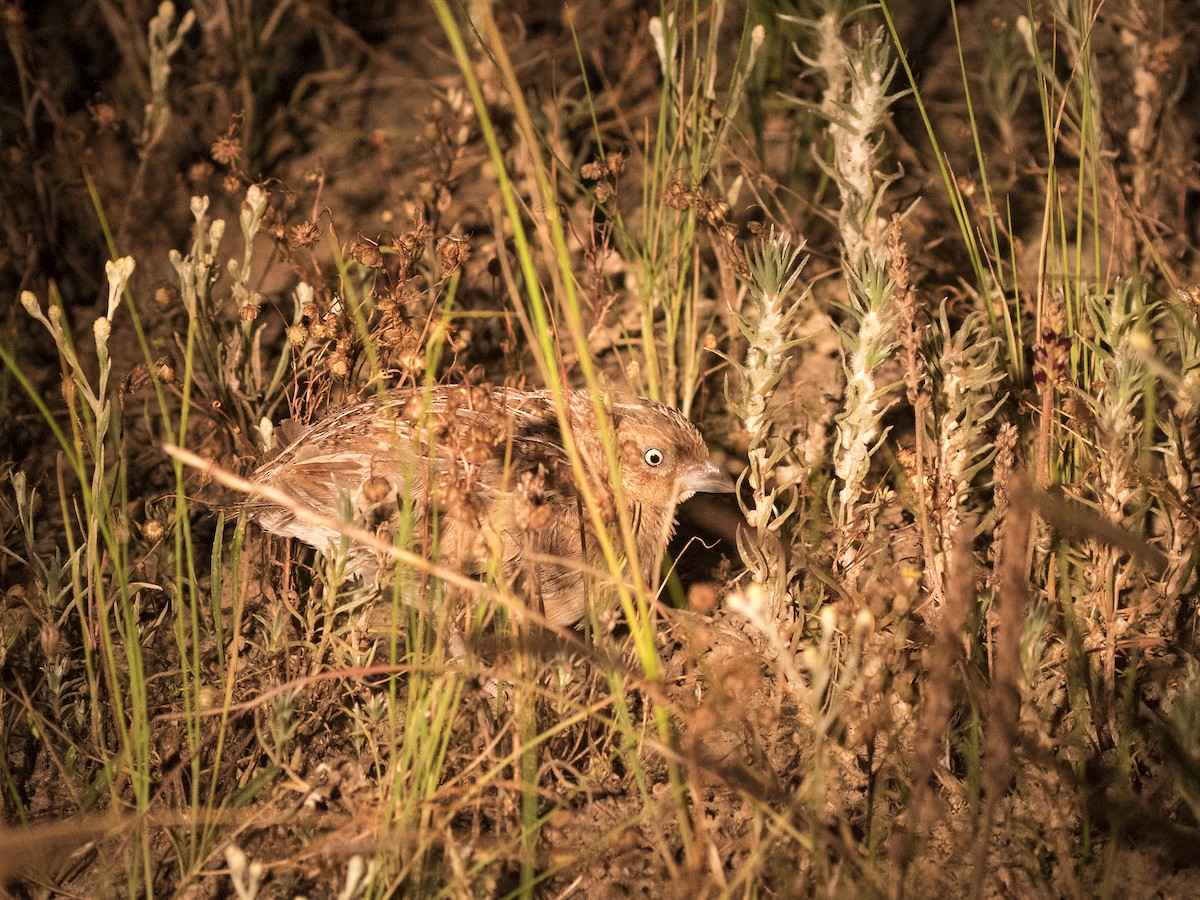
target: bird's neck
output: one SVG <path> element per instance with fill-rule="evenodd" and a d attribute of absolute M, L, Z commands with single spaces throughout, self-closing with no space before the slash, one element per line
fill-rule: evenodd
<path fill-rule="evenodd" d="M 648 585 L 654 582 L 654 577 L 660 570 L 663 556 L 674 528 L 674 506 L 656 507 L 635 504 L 634 518 L 636 519 L 635 531 L 641 568 Z"/>

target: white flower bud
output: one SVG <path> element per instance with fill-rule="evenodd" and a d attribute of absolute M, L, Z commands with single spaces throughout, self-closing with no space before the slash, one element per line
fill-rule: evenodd
<path fill-rule="evenodd" d="M 202 196 L 192 196 L 190 203 L 190 209 L 197 223 L 200 223 L 209 208 L 210 202 L 208 195 Z"/>
<path fill-rule="evenodd" d="M 106 262 L 105 269 L 109 285 L 108 306 L 107 313 L 108 319 L 113 316 L 119 303 L 120 296 L 135 268 L 135 262 L 132 257 L 127 256 L 119 259 Z"/>
<path fill-rule="evenodd" d="M 122 285 L 131 277 L 136 265 L 135 261 L 131 256 L 127 256 L 114 260 L 107 261 L 105 265 L 106 276 L 111 286 L 115 282 Z"/>
<path fill-rule="evenodd" d="M 260 214 L 266 202 L 266 193 L 259 184 L 253 184 L 247 189 L 246 203 L 254 214 Z"/>

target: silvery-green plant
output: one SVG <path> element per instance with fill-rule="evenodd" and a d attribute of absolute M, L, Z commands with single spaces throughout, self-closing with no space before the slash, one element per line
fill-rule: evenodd
<path fill-rule="evenodd" d="M 879 141 L 889 108 L 900 95 L 890 90 L 897 66 L 882 28 L 868 35 L 860 31 L 852 41 L 843 36 L 844 22 L 833 3 L 818 20 L 789 16 L 780 17 L 810 30 L 815 48 L 810 57 L 797 50 L 799 57 L 823 83 L 822 100 L 815 110 L 827 119 L 831 150 L 830 175 L 839 189 L 838 224 L 844 262 L 850 271 L 857 273 L 869 256 L 879 268 L 887 266 L 887 220 L 880 215 L 885 191 L 895 176 L 882 176 L 880 170 Z"/>
<path fill-rule="evenodd" d="M 1160 367 L 1159 374 L 1170 387 L 1158 416 L 1158 423 L 1163 435 L 1156 448 L 1162 458 L 1165 477 L 1176 497 L 1195 505 L 1200 494 L 1200 351 L 1200 335 L 1191 292 L 1181 291 L 1171 319 L 1175 350 L 1178 355 L 1178 373 Z M 1163 546 L 1169 563 L 1163 581 L 1164 607 L 1158 616 L 1164 628 L 1170 628 L 1175 621 L 1183 597 L 1195 589 L 1197 575 L 1194 563 L 1197 529 L 1193 516 L 1179 516 L 1171 504 L 1158 504 L 1156 509 L 1157 527 L 1164 535 Z"/>
<path fill-rule="evenodd" d="M 144 151 L 160 142 L 170 120 L 171 111 L 167 92 L 171 73 L 171 61 L 181 46 L 184 38 L 195 22 L 195 12 L 189 9 L 174 28 L 176 10 L 173 2 L 166 0 L 159 5 L 157 13 L 151 20 L 148 27 L 149 60 L 148 67 L 151 95 L 146 105 L 141 142 Z"/>
<path fill-rule="evenodd" d="M 880 423 L 893 400 L 885 397 L 890 386 L 877 384 L 877 370 L 895 346 L 895 283 L 887 276 L 890 259 L 888 222 L 880 215 L 887 188 L 895 176 L 881 175 L 880 138 L 889 107 L 899 95 L 890 90 L 896 66 L 882 29 L 868 35 L 860 30 L 852 42 L 843 37 L 846 18 L 840 4 L 828 3 L 819 18 L 781 17 L 808 29 L 814 49 L 807 55 L 796 50 L 801 59 L 822 82 L 822 102 L 814 109 L 829 120 L 830 156 L 828 172 L 839 191 L 838 225 L 843 269 L 847 287 L 849 320 L 839 327 L 842 357 L 847 383 L 841 411 L 836 418 L 838 438 L 834 455 L 835 484 L 830 487 L 830 508 L 836 533 L 835 565 L 841 572 L 854 572 L 861 566 L 863 544 L 875 524 L 872 504 L 861 505 L 872 454 L 886 435 Z"/>
<path fill-rule="evenodd" d="M 1090 411 L 1094 424 L 1091 446 L 1094 496 L 1090 498 L 1106 521 L 1139 534 L 1148 499 L 1140 469 L 1145 437 L 1144 403 L 1153 390 L 1149 363 L 1152 347 L 1149 335 L 1159 311 L 1147 302 L 1145 286 L 1140 280 L 1120 279 L 1108 294 L 1090 294 L 1083 297 L 1095 338 L 1088 342 L 1094 363 L 1091 392 L 1077 387 L 1077 394 Z M 1113 685 L 1116 674 L 1116 643 L 1119 631 L 1125 631 L 1139 614 L 1136 605 L 1129 605 L 1133 563 L 1111 544 L 1090 542 L 1085 552 L 1091 561 L 1084 568 L 1094 615 L 1103 628 L 1104 640 L 1102 667 L 1106 683 Z"/>
<path fill-rule="evenodd" d="M 292 356 L 293 342 L 286 341 L 276 360 L 269 361 L 263 343 L 265 331 L 260 315 L 264 298 L 253 288 L 254 245 L 268 208 L 268 194 L 260 185 L 250 185 L 238 217 L 244 246 L 241 258 L 230 258 L 227 268 L 232 280 L 228 308 L 215 289 L 220 277 L 218 257 L 227 226 L 223 219 L 208 220 L 209 198 L 192 197 L 191 210 L 195 223 L 191 248 L 186 255 L 172 249 L 168 255 L 176 272 L 182 303 L 189 318 L 186 353 L 188 372 L 192 373 L 193 349 L 199 366 L 197 385 L 236 420 L 244 433 L 256 430 L 281 393 Z M 300 321 L 304 304 L 312 300 L 312 288 L 303 284 L 296 289 L 293 325 Z M 237 326 L 229 327 L 231 313 L 239 318 Z"/>
<path fill-rule="evenodd" d="M 767 591 L 769 607 L 775 615 L 782 614 L 792 574 L 788 569 L 783 530 L 798 507 L 802 468 L 794 463 L 790 430 L 779 426 L 771 408 L 772 400 L 787 370 L 789 350 L 795 345 L 800 307 L 808 292 L 795 296 L 796 284 L 808 258 L 802 255 L 803 243 L 797 246 L 773 231 L 748 253 L 749 274 L 746 280 L 749 302 L 744 306 L 738 323 L 747 344 L 744 362 L 731 361 L 734 375 L 733 409 L 749 435 L 748 466 L 740 480 L 751 488 L 752 500 L 738 499 L 750 530 L 738 534 L 738 550 L 754 581 Z"/>
<path fill-rule="evenodd" d="M 978 513 L 977 478 L 991 463 L 995 456 L 995 444 L 988 439 L 987 431 L 1004 398 L 996 396 L 996 386 L 1003 374 L 999 367 L 999 338 L 990 334 L 981 311 L 972 312 L 955 330 L 951 328 L 944 303 L 940 311 L 937 331 L 941 345 L 932 368 L 938 375 L 938 389 L 935 395 L 936 421 L 936 439 L 933 492 L 934 519 L 937 524 L 939 547 L 937 563 L 943 576 L 968 511 Z"/>
<path fill-rule="evenodd" d="M 842 412 L 836 417 L 837 439 L 834 454 L 835 483 L 830 488 L 830 506 L 837 542 L 835 561 L 840 571 L 853 574 L 864 560 L 864 540 L 874 528 L 873 508 L 862 501 L 872 456 L 888 432 L 882 425 L 884 415 L 895 401 L 887 395 L 891 386 L 878 383 L 877 371 L 895 345 L 896 311 L 892 303 L 895 287 L 883 269 L 867 257 L 861 273 L 851 278 L 849 313 L 851 322 L 838 328 L 846 383 Z"/>

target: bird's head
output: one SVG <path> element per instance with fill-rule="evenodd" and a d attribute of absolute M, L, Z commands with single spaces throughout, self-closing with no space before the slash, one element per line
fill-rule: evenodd
<path fill-rule="evenodd" d="M 655 402 L 643 399 L 628 403 L 616 403 L 613 408 L 618 452 L 622 471 L 622 487 L 631 501 L 668 508 L 700 492 L 733 492 L 733 481 L 710 462 L 708 449 L 699 431 L 676 410 Z"/>

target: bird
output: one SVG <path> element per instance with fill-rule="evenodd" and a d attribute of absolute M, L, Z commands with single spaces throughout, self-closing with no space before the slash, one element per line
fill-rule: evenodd
<path fill-rule="evenodd" d="M 579 389 L 563 391 L 564 417 L 574 441 L 579 469 L 573 465 L 552 391 L 460 384 L 399 388 L 359 402 L 309 426 L 294 441 L 254 473 L 250 482 L 283 491 L 295 506 L 370 527 L 401 529 L 417 551 L 472 576 L 483 576 L 497 558 L 508 581 L 551 626 L 571 627 L 588 615 L 586 580 L 607 569 L 587 495 L 620 552 L 616 492 L 593 394 Z M 644 583 L 653 586 L 673 529 L 678 505 L 698 492 L 734 492 L 733 480 L 710 461 L 708 448 L 698 429 L 676 409 L 643 397 L 608 400 L 603 413 L 610 425 L 619 478 Z M 329 552 L 341 533 L 327 525 L 314 525 L 288 507 L 250 498 L 244 508 L 263 530 Z M 352 567 L 362 578 L 380 577 L 379 560 L 366 550 L 353 553 Z"/>

